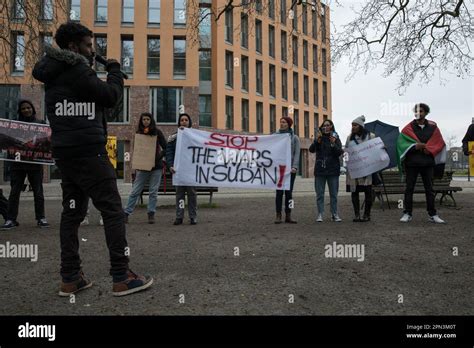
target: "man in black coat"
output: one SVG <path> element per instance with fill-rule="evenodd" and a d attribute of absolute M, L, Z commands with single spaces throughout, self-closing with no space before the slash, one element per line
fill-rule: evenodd
<path fill-rule="evenodd" d="M 33 190 L 35 211 L 35 215 L 38 227 L 43 228 L 47 228 L 50 226 L 45 218 L 45 214 L 43 188 L 43 166 L 39 164 L 28 163 L 12 162 L 10 167 L 11 179 L 10 183 L 11 187 L 8 203 L 8 207 L 5 224 L 0 228 L 3 230 L 10 230 L 20 225 L 17 221 L 20 197 L 20 194 L 24 185 L 26 176 Z M 18 120 L 23 122 L 34 123 L 45 123 L 36 118 L 36 111 L 32 102 L 28 100 L 20 100 L 18 104 Z"/>
<path fill-rule="evenodd" d="M 46 54 L 35 66 L 33 73 L 34 78 L 44 83 L 47 115 L 52 129 L 52 152 L 62 176 L 63 204 L 60 227 L 61 251 L 61 271 L 62 281 L 59 296 L 68 296 L 93 285 L 82 273 L 79 251 L 78 229 L 87 212 L 88 197 L 90 197 L 103 218 L 107 245 L 109 250 L 111 266 L 110 273 L 113 278 L 113 296 L 121 296 L 140 291 L 151 286 L 153 278 L 140 276 L 129 270 L 129 249 L 127 245 L 124 216 L 121 199 L 117 187 L 115 171 L 109 160 L 106 149 L 107 139 L 105 109 L 113 107 L 120 99 L 123 89 L 123 76 L 120 70 L 120 64 L 115 59 L 108 60 L 106 68 L 108 73 L 106 82 L 99 79 L 91 67 L 94 55 L 92 41 L 93 33 L 83 25 L 73 22 L 60 25 L 56 33 L 55 40 L 60 49 L 47 46 Z"/>

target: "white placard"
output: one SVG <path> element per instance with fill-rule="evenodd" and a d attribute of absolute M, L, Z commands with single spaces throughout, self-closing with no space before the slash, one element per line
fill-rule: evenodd
<path fill-rule="evenodd" d="M 390 159 L 385 149 L 384 150 L 385 145 L 380 137 L 378 137 L 368 141 L 346 148 L 348 161 L 347 162 L 347 168 L 352 179 L 364 177 L 386 168 L 390 164 Z"/>

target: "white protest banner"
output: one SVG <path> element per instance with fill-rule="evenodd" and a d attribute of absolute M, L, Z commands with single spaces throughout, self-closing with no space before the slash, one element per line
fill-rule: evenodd
<path fill-rule="evenodd" d="M 347 168 L 352 179 L 364 177 L 381 170 L 385 168 L 389 165 L 390 159 L 385 149 L 384 150 L 385 145 L 380 137 L 378 137 L 345 149 L 348 154 Z"/>
<path fill-rule="evenodd" d="M 186 128 L 178 130 L 178 134 L 174 164 L 176 173 L 173 177 L 173 185 L 184 186 L 229 187 L 264 189 L 279 189 L 290 190 L 291 154 L 291 144 L 289 134 L 280 134 L 260 136 L 256 135 L 246 135 L 226 134 L 217 132 L 213 133 L 199 130 Z"/>

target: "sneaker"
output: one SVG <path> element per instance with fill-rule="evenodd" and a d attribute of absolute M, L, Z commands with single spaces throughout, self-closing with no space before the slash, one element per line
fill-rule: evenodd
<path fill-rule="evenodd" d="M 11 220 L 6 220 L 5 224 L 1 226 L 1 229 L 4 230 L 9 230 L 14 228 L 20 225 L 19 224 L 17 221 Z"/>
<path fill-rule="evenodd" d="M 430 216 L 429 221 L 435 223 L 440 224 L 444 224 L 447 223 L 438 216 L 439 215 L 433 215 L 435 216 Z"/>
<path fill-rule="evenodd" d="M 99 220 L 99 225 L 101 226 L 105 225 L 104 224 L 103 220 L 102 215 Z M 126 222 L 127 224 L 128 222 L 128 218 Z"/>
<path fill-rule="evenodd" d="M 173 224 L 176 225 L 181 225 L 183 223 L 183 219 L 182 218 L 180 219 L 181 218 L 176 218 L 176 219 Z"/>
<path fill-rule="evenodd" d="M 197 219 L 195 218 L 191 218 L 190 221 L 191 226 L 192 225 L 196 225 L 197 223 Z"/>
<path fill-rule="evenodd" d="M 323 222 L 323 215 L 322 214 L 318 214 L 317 220 L 315 221 L 319 222 Z"/>
<path fill-rule="evenodd" d="M 37 226 L 41 228 L 49 228 L 50 226 L 50 225 L 45 218 L 41 218 L 43 219 L 39 219 L 37 223 Z"/>
<path fill-rule="evenodd" d="M 129 270 L 126 274 L 127 278 L 122 281 L 113 283 L 113 296 L 123 296 L 127 295 L 144 290 L 151 286 L 153 283 L 153 278 L 146 276 L 140 276 Z"/>
<path fill-rule="evenodd" d="M 90 288 L 93 284 L 92 282 L 86 279 L 82 271 L 81 270 L 79 279 L 76 280 L 72 282 L 62 282 L 60 287 L 59 296 L 65 297 L 69 297 L 69 296 L 78 292 L 85 289 Z"/>
<path fill-rule="evenodd" d="M 88 217 L 83 218 L 85 219 L 79 224 L 82 226 L 84 226 L 89 225 L 89 221 Z"/>
<path fill-rule="evenodd" d="M 411 221 L 412 220 L 412 216 L 410 214 L 406 213 L 405 213 L 400 220 L 400 222 L 407 223 Z"/>
<path fill-rule="evenodd" d="M 343 220 L 337 215 L 339 214 L 333 214 L 331 220 L 334 222 L 340 222 Z"/>

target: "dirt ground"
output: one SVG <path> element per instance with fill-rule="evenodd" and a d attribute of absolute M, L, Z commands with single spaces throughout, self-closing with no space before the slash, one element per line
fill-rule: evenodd
<path fill-rule="evenodd" d="M 155 277 L 155 285 L 145 292 L 122 298 L 114 298 L 111 294 L 111 279 L 108 273 L 108 257 L 103 230 L 97 223 L 98 217 L 93 214 L 90 225 L 80 228 L 81 250 L 84 272 L 94 283 L 93 287 L 77 295 L 74 303 L 57 295 L 59 287 L 59 233 L 60 201 L 47 199 L 46 208 L 52 228 L 40 231 L 35 225 L 32 201 L 21 202 L 19 221 L 22 225 L 13 231 L 0 231 L 0 244 L 38 244 L 39 258 L 36 263 L 25 259 L 0 258 L 0 315 L 248 315 L 474 315 L 474 305 L 472 287 L 474 256 L 473 245 L 474 193 L 461 193 L 456 196 L 461 209 L 440 208 L 439 212 L 448 225 L 435 225 L 428 222 L 424 204 L 415 204 L 414 221 L 409 224 L 399 223 L 400 209 L 382 211 L 376 203 L 373 212 L 373 221 L 365 224 L 352 222 L 352 209 L 348 195 L 340 197 L 340 214 L 344 222 L 315 223 L 315 195 L 296 196 L 294 218 L 298 220 L 298 225 L 274 224 L 273 197 L 221 196 L 215 196 L 216 208 L 199 209 L 199 225 L 191 226 L 187 220 L 183 226 L 173 226 L 174 208 L 162 207 L 157 213 L 157 224 L 146 224 L 146 209 L 139 207 L 131 217 L 127 230 L 131 256 L 131 268 L 138 273 L 145 272 Z M 325 245 L 334 243 L 342 244 L 364 244 L 366 258 L 359 263 L 355 258 L 325 258 Z M 459 255 L 453 256 L 453 247 L 458 247 Z M 199 197 L 200 203 L 206 202 L 207 198 Z"/>

